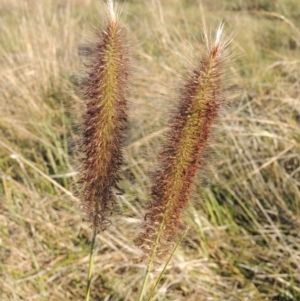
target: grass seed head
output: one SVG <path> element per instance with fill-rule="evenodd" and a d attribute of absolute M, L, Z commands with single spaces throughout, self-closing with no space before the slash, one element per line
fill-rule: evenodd
<path fill-rule="evenodd" d="M 202 58 L 183 84 L 179 92 L 177 109 L 170 121 L 170 132 L 159 159 L 159 169 L 153 177 L 152 182 L 151 196 L 152 200 L 145 217 L 143 232 L 139 236 L 138 244 L 146 255 L 163 254 L 168 253 L 168 245 L 173 242 L 180 224 L 182 210 L 186 207 L 191 192 L 198 167 L 204 164 L 205 152 L 209 144 L 213 124 L 216 122 L 220 108 L 224 100 L 224 87 L 226 83 L 224 77 L 225 65 L 230 53 L 228 47 L 229 40 L 224 37 L 223 30 L 223 23 L 217 30 L 213 40 L 205 33 L 206 49 Z"/>
<path fill-rule="evenodd" d="M 108 20 L 102 29 L 96 31 L 94 44 L 91 48 L 91 56 L 89 61 L 86 65 L 88 75 L 81 92 L 86 103 L 86 109 L 83 115 L 84 124 L 82 131 L 82 139 L 81 148 L 83 156 L 81 167 L 81 176 L 79 182 L 82 206 L 92 226 L 96 228 L 98 232 L 103 231 L 109 223 L 109 217 L 112 213 L 114 209 L 114 200 L 113 189 L 117 189 L 117 183 L 119 179 L 118 172 L 122 159 L 122 144 L 126 127 L 127 115 L 126 110 L 127 102 L 126 98 L 128 93 L 128 78 L 130 58 L 126 30 L 119 22 L 114 12 L 113 2 L 109 2 L 109 15 Z"/>

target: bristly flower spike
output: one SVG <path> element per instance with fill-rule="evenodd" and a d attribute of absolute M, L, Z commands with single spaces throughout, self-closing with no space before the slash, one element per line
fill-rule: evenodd
<path fill-rule="evenodd" d="M 95 32 L 95 41 L 92 46 L 90 60 L 86 65 L 88 74 L 81 92 L 85 100 L 86 110 L 83 114 L 83 121 L 81 150 L 83 155 L 81 167 L 81 176 L 79 182 L 81 200 L 83 209 L 86 214 L 91 227 L 95 229 L 98 233 L 103 231 L 109 223 L 109 217 L 114 209 L 114 199 L 113 190 L 117 189 L 118 175 L 119 168 L 122 161 L 122 150 L 124 134 L 127 118 L 126 108 L 127 104 L 126 100 L 128 92 L 128 78 L 130 59 L 129 44 L 126 30 L 120 23 L 116 15 L 114 8 L 113 1 L 109 0 L 107 5 L 109 14 L 103 28 Z"/>
<path fill-rule="evenodd" d="M 226 66 L 231 54 L 228 47 L 231 39 L 224 37 L 222 22 L 217 30 L 213 39 L 206 32 L 204 37 L 206 49 L 202 58 L 186 79 L 179 91 L 177 108 L 170 122 L 170 130 L 162 152 L 159 157 L 159 169 L 152 178 L 151 201 L 144 219 L 143 230 L 138 239 L 138 243 L 148 261 L 153 264 L 169 251 L 170 243 L 174 242 L 180 222 L 182 210 L 186 207 L 193 185 L 198 168 L 205 163 L 204 155 L 210 143 L 210 139 L 213 124 L 217 121 L 219 112 L 224 101 L 226 88 L 225 83 Z"/>

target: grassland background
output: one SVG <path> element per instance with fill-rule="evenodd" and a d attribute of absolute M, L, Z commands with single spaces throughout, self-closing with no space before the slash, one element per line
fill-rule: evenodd
<path fill-rule="evenodd" d="M 191 228 L 168 268 L 157 292 L 156 300 L 264 300 L 281 301 L 300 300 L 300 50 L 300 2 L 296 0 L 215 0 L 157 0 L 149 1 L 128 0 L 121 2 L 123 21 L 130 25 L 130 31 L 136 36 L 135 49 L 136 54 L 134 83 L 130 100 L 130 128 L 124 152 L 126 162 L 121 173 L 124 195 L 118 197 L 120 215 L 114 216 L 112 226 L 98 240 L 92 291 L 93 300 L 136 300 L 145 268 L 138 260 L 140 251 L 134 246 L 134 238 L 138 232 L 149 188 L 149 172 L 155 167 L 157 154 L 166 131 L 166 116 L 173 102 L 173 88 L 177 86 L 188 60 L 197 52 L 201 53 L 203 22 L 212 28 L 224 19 L 227 31 L 236 33 L 232 44 L 238 56 L 230 66 L 231 80 L 235 90 L 227 101 L 229 105 L 218 127 L 218 137 L 213 146 L 214 152 L 205 171 L 199 170 L 200 177 L 204 172 L 210 185 L 196 188 L 185 216 L 185 221 Z M 0 300 L 83 300 L 88 262 L 90 232 L 82 223 L 78 200 L 72 196 L 72 187 L 76 178 L 74 142 L 76 138 L 72 113 L 79 102 L 73 88 L 80 83 L 81 60 L 78 53 L 91 29 L 101 19 L 102 1 L 76 0 L 0 0 L 0 234 Z M 155 273 L 150 282 L 150 286 L 156 279 Z"/>

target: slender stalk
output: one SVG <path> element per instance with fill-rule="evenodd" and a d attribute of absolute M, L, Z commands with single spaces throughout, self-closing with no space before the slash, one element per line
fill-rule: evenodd
<path fill-rule="evenodd" d="M 166 269 L 170 262 L 176 250 L 181 243 L 187 232 L 189 228 L 188 226 L 185 231 L 183 233 L 180 238 L 177 242 L 164 266 L 156 282 L 151 291 L 147 300 L 147 301 L 151 301 L 152 298 L 159 283 L 166 270 Z"/>
<path fill-rule="evenodd" d="M 152 269 L 153 262 L 151 262 L 149 261 L 147 265 L 146 272 L 143 280 L 142 287 L 140 291 L 140 295 L 139 296 L 138 301 L 142 301 L 145 294 L 146 286 L 147 285 L 149 276 Z"/>
<path fill-rule="evenodd" d="M 161 233 L 162 235 L 164 223 L 162 222 L 160 225 L 156 239 L 154 243 L 154 246 L 150 255 L 147 265 L 146 272 L 144 277 L 143 282 L 138 301 L 142 301 L 145 293 L 145 289 L 147 284 L 150 273 L 152 269 L 156 253 L 157 248 L 159 244 Z"/>
<path fill-rule="evenodd" d="M 157 248 L 159 244 L 160 236 L 161 236 L 164 223 L 161 223 L 159 232 L 157 236 L 157 238 L 155 242 L 155 246 L 152 251 L 149 260 L 147 264 L 146 272 L 144 277 L 143 282 L 138 301 L 142 301 L 145 294 L 146 286 L 147 285 L 149 276 L 152 269 L 156 253 Z M 155 290 L 157 287 L 168 265 L 176 250 L 182 241 L 187 232 L 189 227 L 188 226 L 180 238 L 177 242 L 164 266 L 163 270 L 161 272 L 154 286 L 151 291 L 147 301 L 150 301 L 154 294 Z"/>
<path fill-rule="evenodd" d="M 94 259 L 95 250 L 96 242 L 97 231 L 95 227 L 94 228 L 93 234 L 90 251 L 89 265 L 88 272 L 87 285 L 86 292 L 85 301 L 89 301 L 90 299 L 91 284 Z"/>

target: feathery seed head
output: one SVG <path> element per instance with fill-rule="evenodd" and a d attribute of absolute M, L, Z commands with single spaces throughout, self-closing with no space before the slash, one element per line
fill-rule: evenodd
<path fill-rule="evenodd" d="M 128 78 L 130 60 L 126 30 L 115 17 L 113 2 L 109 0 L 109 8 L 110 16 L 103 29 L 96 32 L 95 38 L 95 42 L 92 48 L 90 61 L 87 65 L 87 78 L 82 89 L 82 94 L 86 102 L 86 110 L 83 114 L 84 125 L 82 131 L 82 141 L 81 150 L 83 155 L 81 167 L 81 176 L 79 182 L 82 205 L 90 223 L 99 232 L 103 231 L 109 223 L 109 218 L 114 208 L 114 204 L 113 189 L 117 189 L 117 183 L 119 179 L 117 174 L 122 160 L 122 144 L 127 117 L 126 110 L 126 99 L 128 92 L 128 86 L 127 82 Z"/>
<path fill-rule="evenodd" d="M 170 122 L 170 132 L 159 158 L 160 168 L 153 177 L 153 182 L 151 192 L 151 203 L 148 208 L 144 223 L 144 230 L 139 237 L 138 244 L 146 255 L 150 255 L 152 259 L 168 252 L 168 246 L 176 236 L 176 231 L 180 223 L 181 213 L 186 206 L 191 192 L 198 167 L 204 164 L 204 155 L 209 143 L 213 123 L 215 123 L 224 97 L 224 69 L 229 53 L 228 46 L 229 40 L 223 37 L 223 24 L 221 24 L 216 32 L 215 38 L 212 42 L 205 33 L 205 39 L 207 43 L 207 48 L 197 67 L 192 71 L 180 90 L 177 109 Z"/>

